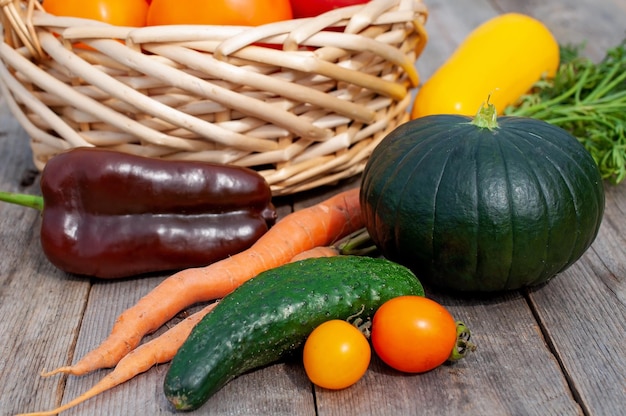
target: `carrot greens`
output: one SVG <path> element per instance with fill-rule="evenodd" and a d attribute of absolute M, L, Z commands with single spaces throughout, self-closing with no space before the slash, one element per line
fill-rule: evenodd
<path fill-rule="evenodd" d="M 525 116 L 543 120 L 567 130 L 579 140 L 590 153 L 598 165 L 603 178 L 615 184 L 622 182 L 626 177 L 626 39 L 615 47 L 608 49 L 604 58 L 598 63 L 580 55 L 581 46 L 561 46 L 561 64 L 553 79 L 539 81 L 529 93 L 523 96 L 519 102 L 505 110 L 505 115 Z"/>

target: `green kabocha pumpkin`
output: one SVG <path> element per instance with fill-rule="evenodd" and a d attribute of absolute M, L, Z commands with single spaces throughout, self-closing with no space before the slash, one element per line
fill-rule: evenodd
<path fill-rule="evenodd" d="M 604 188 L 597 165 L 583 146 L 565 130 L 536 119 L 506 116 L 496 119 L 494 108 L 488 104 L 473 118 L 456 115 L 436 115 L 415 119 L 396 128 L 375 149 L 364 170 L 360 196 L 368 232 L 386 257 L 410 268 L 427 284 L 457 291 L 489 292 L 516 289 L 545 282 L 578 260 L 595 239 L 601 223 L 604 209 Z"/>

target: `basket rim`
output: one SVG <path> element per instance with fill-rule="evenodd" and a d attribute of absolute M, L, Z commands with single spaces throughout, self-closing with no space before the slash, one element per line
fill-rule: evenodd
<path fill-rule="evenodd" d="M 85 29 L 95 31 L 94 36 L 98 36 L 98 28 L 107 32 L 111 37 L 126 40 L 129 44 L 140 43 L 143 35 L 155 39 L 154 33 L 159 33 L 163 40 L 167 42 L 167 36 L 171 36 L 170 40 L 175 41 L 179 31 L 194 31 L 198 33 L 209 31 L 223 33 L 223 42 L 215 53 L 219 60 L 246 46 L 276 34 L 288 33 L 283 42 L 283 50 L 288 51 L 296 50 L 304 41 L 322 29 L 337 24 L 345 24 L 344 34 L 356 34 L 371 24 L 382 23 L 379 18 L 386 15 L 383 13 L 397 5 L 401 6 L 409 1 L 413 6 L 405 8 L 413 13 L 420 12 L 426 17 L 428 13 L 427 8 L 422 0 L 372 0 L 368 2 L 334 9 L 317 16 L 269 23 L 257 26 L 211 25 L 170 25 L 137 27 L 115 26 L 93 19 L 63 16 L 55 16 L 46 12 L 39 0 L 0 0 L 0 14 L 4 24 L 8 23 L 11 30 L 18 37 L 12 41 L 20 40 L 34 58 L 43 59 L 45 54 L 41 47 L 35 27 L 48 25 L 75 30 L 67 35 L 75 37 Z M 427 34 L 422 22 L 412 20 L 425 39 Z M 425 48 L 425 40 L 417 48 Z M 5 27 L 5 43 L 7 40 L 7 28 Z"/>
<path fill-rule="evenodd" d="M 373 0 L 369 3 L 337 9 L 317 17 L 284 21 L 258 26 L 173 25 L 153 27 L 119 27 L 88 19 L 53 16 L 35 6 L 28 10 L 35 0 L 0 0 L 2 24 L 8 21 L 5 11 L 11 7 L 22 16 L 27 15 L 42 54 L 41 59 L 13 33 L 5 36 L 5 41 L 0 47 L 0 57 L 6 66 L 0 73 L 0 84 L 14 104 L 12 109 L 29 134 L 37 166 L 60 149 L 85 145 L 105 146 L 155 157 L 215 160 L 258 168 L 267 179 L 276 195 L 289 194 L 331 183 L 360 173 L 373 148 L 391 128 L 405 121 L 410 98 L 409 90 L 419 82 L 415 61 L 428 40 L 424 26 L 428 11 L 420 0 Z M 170 88 L 174 94 L 189 93 L 189 99 L 204 100 L 206 104 L 179 107 L 174 98 L 167 98 L 158 109 L 159 88 Z M 219 98 L 193 88 L 203 86 L 212 88 L 233 86 L 242 95 L 223 90 Z M 357 33 L 346 33 L 354 18 L 367 9 L 378 10 L 354 27 Z M 270 40 L 277 48 L 255 44 Z M 222 64 L 227 76 L 215 75 Z M 263 73 L 264 68 L 278 68 L 278 72 Z M 76 45 L 95 46 L 88 52 Z M 340 25 L 340 33 L 325 29 Z M 258 119 L 258 129 L 248 122 Z M 230 130 L 223 136 L 218 128 Z M 68 137 L 63 130 L 73 130 Z"/>

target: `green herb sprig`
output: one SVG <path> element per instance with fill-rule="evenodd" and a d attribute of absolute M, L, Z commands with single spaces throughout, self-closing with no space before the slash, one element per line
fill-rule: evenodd
<path fill-rule="evenodd" d="M 598 165 L 603 178 L 617 185 L 626 178 L 626 39 L 618 45 L 608 50 L 605 57 L 597 63 L 580 55 L 581 46 L 561 46 L 561 64 L 554 78 L 539 81 L 529 93 L 521 98 L 519 102 L 505 110 L 505 115 L 525 116 L 543 120 L 567 130 L 579 140 L 590 153 Z"/>

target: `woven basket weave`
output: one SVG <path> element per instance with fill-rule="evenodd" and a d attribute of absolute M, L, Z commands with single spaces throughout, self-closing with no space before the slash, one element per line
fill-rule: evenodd
<path fill-rule="evenodd" d="M 253 167 L 267 179 L 275 195 L 289 194 L 333 183 L 361 172 L 373 148 L 391 129 L 408 120 L 409 90 L 419 84 L 415 64 L 428 39 L 424 26 L 429 12 L 420 0 L 374 0 L 363 5 L 340 8 L 314 18 L 290 20 L 256 27 L 222 26 L 166 26 L 135 28 L 112 26 L 91 20 L 52 16 L 44 12 L 37 1 L 0 0 L 4 41 L 0 47 L 0 86 L 11 110 L 30 137 L 35 164 L 40 170 L 55 153 L 77 146 L 98 146 L 156 158 L 202 160 Z"/>

